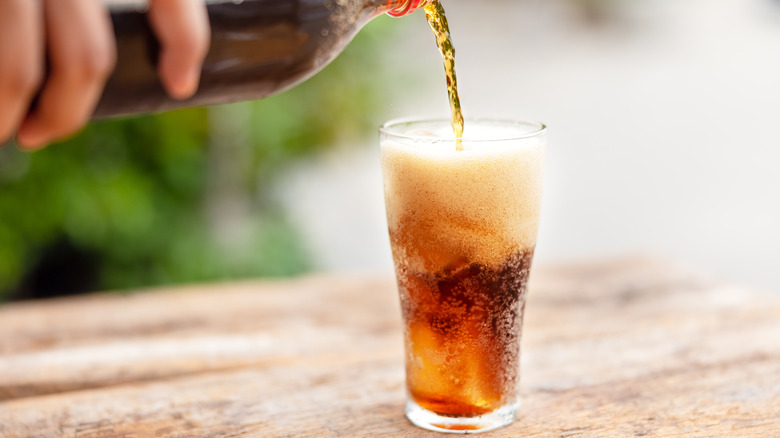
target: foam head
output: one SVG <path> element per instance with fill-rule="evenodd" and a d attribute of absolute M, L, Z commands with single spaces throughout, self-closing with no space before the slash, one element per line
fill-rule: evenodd
<path fill-rule="evenodd" d="M 477 263 L 495 267 L 517 252 L 534 248 L 539 225 L 545 136 L 543 125 L 515 122 L 467 120 L 462 151 L 457 151 L 448 121 L 411 123 L 384 129 L 381 144 L 388 224 L 396 261 L 416 271 L 437 272 L 462 263 Z"/>

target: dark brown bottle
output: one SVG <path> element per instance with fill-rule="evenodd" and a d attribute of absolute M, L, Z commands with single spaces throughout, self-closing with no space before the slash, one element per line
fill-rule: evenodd
<path fill-rule="evenodd" d="M 100 118 L 130 114 L 162 111 L 184 107 L 208 105 L 263 98 L 290 88 L 317 73 L 337 56 L 368 21 L 384 13 L 400 17 L 424 5 L 423 0 L 206 0 L 211 27 L 211 48 L 202 68 L 201 81 L 197 93 L 188 100 L 176 100 L 169 97 L 163 88 L 157 72 L 159 48 L 142 6 L 127 5 L 111 7 L 111 15 L 117 42 L 117 65 L 107 84 L 92 118 Z"/>

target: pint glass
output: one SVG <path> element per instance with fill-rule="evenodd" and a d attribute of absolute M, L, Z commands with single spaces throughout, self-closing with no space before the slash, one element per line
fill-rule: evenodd
<path fill-rule="evenodd" d="M 457 151 L 449 120 L 400 120 L 387 123 L 380 130 L 381 157 L 388 225 L 404 323 L 407 400 L 406 415 L 415 425 L 428 429 L 449 432 L 473 432 L 490 430 L 512 423 L 518 408 L 520 342 L 527 283 L 538 232 L 546 129 L 543 124 L 506 120 L 467 120 L 462 150 Z"/>

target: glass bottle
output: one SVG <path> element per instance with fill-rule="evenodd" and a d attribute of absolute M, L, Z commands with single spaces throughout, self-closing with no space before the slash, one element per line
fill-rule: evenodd
<path fill-rule="evenodd" d="M 110 7 L 117 44 L 117 65 L 106 86 L 92 118 L 161 111 L 184 107 L 208 105 L 263 98 L 288 89 L 316 74 L 340 54 L 361 28 L 372 19 L 384 13 L 394 16 L 404 16 L 423 6 L 427 0 L 206 0 L 211 27 L 211 47 L 203 66 L 199 89 L 192 98 L 185 100 L 171 99 L 164 90 L 157 73 L 158 43 L 148 23 L 144 6 L 133 0 Z"/>

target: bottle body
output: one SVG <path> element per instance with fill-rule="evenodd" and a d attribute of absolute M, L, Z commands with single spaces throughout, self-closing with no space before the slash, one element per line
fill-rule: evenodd
<path fill-rule="evenodd" d="M 263 98 L 283 91 L 307 79 L 322 69 L 340 53 L 366 23 L 382 13 L 408 7 L 409 0 L 245 0 L 241 1 L 207 1 L 211 30 L 211 48 L 203 64 L 199 89 L 193 97 L 185 100 L 173 100 L 164 90 L 157 71 L 159 48 L 144 11 L 134 6 L 114 8 L 110 11 L 117 42 L 117 65 L 107 84 L 92 118 L 164 111 L 184 107 L 208 105 Z"/>

